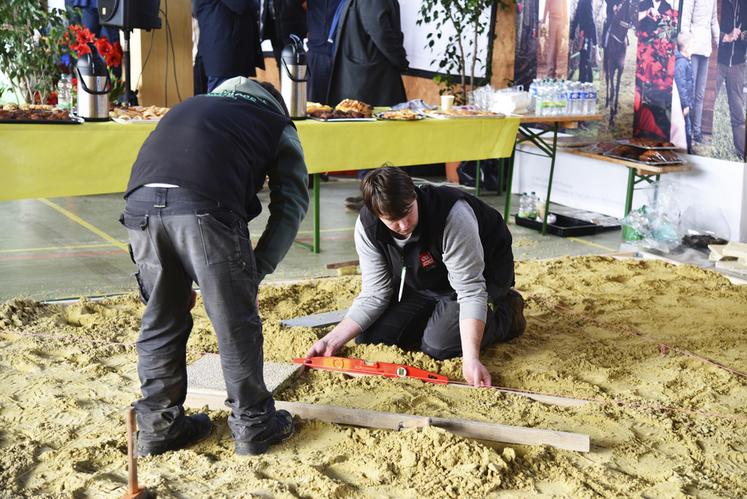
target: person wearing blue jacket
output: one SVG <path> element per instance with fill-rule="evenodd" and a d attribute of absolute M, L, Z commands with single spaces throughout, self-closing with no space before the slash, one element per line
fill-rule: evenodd
<path fill-rule="evenodd" d="M 675 72 L 674 79 L 676 84 L 685 122 L 685 128 L 688 154 L 692 154 L 692 129 L 691 112 L 693 104 L 693 89 L 694 85 L 693 74 L 693 66 L 691 60 L 690 47 L 691 37 L 690 33 L 682 32 L 677 36 L 677 49 L 675 52 Z"/>

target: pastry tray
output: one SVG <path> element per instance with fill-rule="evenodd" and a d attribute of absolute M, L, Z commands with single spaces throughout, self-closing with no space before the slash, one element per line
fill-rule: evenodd
<path fill-rule="evenodd" d="M 621 139 L 615 141 L 617 144 L 624 145 L 646 150 L 676 150 L 679 148 L 673 145 L 671 146 L 649 146 L 635 143 L 628 139 Z"/>
<path fill-rule="evenodd" d="M 667 161 L 660 161 L 656 162 L 646 161 L 641 161 L 636 159 L 632 159 L 627 157 L 621 156 L 605 153 L 602 154 L 607 157 L 608 157 L 622 160 L 642 165 L 653 166 L 666 166 L 679 165 L 683 164 L 683 160 Z"/>
<path fill-rule="evenodd" d="M 38 124 L 61 125 L 76 125 L 84 123 L 84 119 L 76 116 L 71 116 L 71 120 L 34 120 L 28 119 L 8 120 L 0 119 L 0 123 L 15 124 Z"/>
<path fill-rule="evenodd" d="M 117 123 L 122 124 L 142 123 L 145 124 L 158 123 L 160 120 L 160 118 L 152 119 L 140 119 L 134 118 L 124 119 L 121 117 L 110 117 L 111 120 Z"/>
<path fill-rule="evenodd" d="M 316 121 L 325 122 L 370 122 L 377 121 L 375 117 L 367 118 L 337 118 L 325 119 L 314 117 L 308 117 L 308 118 Z"/>
<path fill-rule="evenodd" d="M 501 114 L 495 114 L 473 115 L 460 115 L 446 114 L 430 112 L 426 112 L 425 115 L 430 118 L 437 119 L 486 119 L 505 118 L 505 116 Z"/>
<path fill-rule="evenodd" d="M 426 115 L 421 113 L 417 113 L 415 118 L 411 119 L 391 118 L 386 118 L 381 115 L 385 112 L 375 113 L 375 119 L 382 121 L 401 121 L 399 122 L 417 121 L 422 120 L 426 118 Z"/>

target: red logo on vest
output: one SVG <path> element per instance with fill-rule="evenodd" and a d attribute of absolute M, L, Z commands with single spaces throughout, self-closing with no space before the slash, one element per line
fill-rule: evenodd
<path fill-rule="evenodd" d="M 419 258 L 422 269 L 423 268 L 426 270 L 435 265 L 435 261 L 432 255 L 426 250 L 420 253 Z"/>

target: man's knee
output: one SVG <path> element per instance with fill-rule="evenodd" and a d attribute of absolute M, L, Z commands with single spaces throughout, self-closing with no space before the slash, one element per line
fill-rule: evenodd
<path fill-rule="evenodd" d="M 443 345 L 437 346 L 433 346 L 427 343 L 424 339 L 421 343 L 420 350 L 433 358 L 437 360 L 445 360 L 461 356 L 461 348 L 456 349 L 452 346 Z"/>

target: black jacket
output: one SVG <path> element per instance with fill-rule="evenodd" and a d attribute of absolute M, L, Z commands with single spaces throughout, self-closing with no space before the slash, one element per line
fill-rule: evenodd
<path fill-rule="evenodd" d="M 404 265 L 409 269 L 416 270 L 406 275 L 406 285 L 417 290 L 445 294 L 453 292 L 443 260 L 443 236 L 447 218 L 457 200 L 465 200 L 476 215 L 485 262 L 484 275 L 488 292 L 492 298 L 502 298 L 515 281 L 511 234 L 500 213 L 477 198 L 451 187 L 435 187 L 426 185 L 416 188 L 418 210 L 421 215 L 411 241 L 401 251 L 394 242 L 391 233 L 381 221 L 366 207 L 361 209 L 360 219 L 368 239 L 376 245 L 387 260 L 393 272 L 392 280 L 399 287 L 399 277 L 394 271 Z"/>
<path fill-rule="evenodd" d="M 579 0 L 575 14 L 570 27 L 570 35 L 573 39 L 576 28 L 583 31 L 585 39 L 589 40 L 592 45 L 597 45 L 597 41 L 596 26 L 594 18 L 593 9 L 591 0 Z"/>
<path fill-rule="evenodd" d="M 724 35 L 731 33 L 735 26 L 740 26 L 740 29 L 747 30 L 747 6 L 743 0 L 723 0 L 719 17 L 720 39 L 718 50 L 718 63 L 727 66 L 733 66 L 745 63 L 747 48 L 747 40 L 741 37 L 733 42 L 723 42 Z"/>
<path fill-rule="evenodd" d="M 307 25 L 306 12 L 303 7 L 303 0 L 264 0 L 264 5 L 262 13 L 262 40 L 271 40 L 273 47 L 274 55 L 278 61 L 284 46 L 289 43 L 291 33 L 296 35 L 303 40 L 307 34 Z"/>
<path fill-rule="evenodd" d="M 206 75 L 213 77 L 256 76 L 255 66 L 264 69 L 264 63 L 260 45 L 258 19 L 259 5 L 257 0 L 193 0 L 192 7 L 193 15 L 198 21 L 200 32 L 198 49 L 204 64 Z"/>
<path fill-rule="evenodd" d="M 181 102 L 160 120 L 156 128 L 145 141 L 133 166 L 125 197 L 142 185 L 149 183 L 168 183 L 178 185 L 222 204 L 246 220 L 254 218 L 262 211 L 256 193 L 262 188 L 269 166 L 276 158 L 279 142 L 284 129 L 291 122 L 273 104 L 256 97 L 245 98 L 199 95 Z"/>
<path fill-rule="evenodd" d="M 399 3 L 395 0 L 345 0 L 346 4 L 341 15 L 336 36 L 331 79 L 327 102 L 335 104 L 346 98 L 360 100 L 375 106 L 386 106 L 405 101 L 406 97 L 401 75 L 409 65 L 403 45 L 403 35 L 401 31 Z"/>

